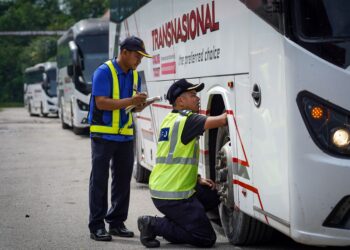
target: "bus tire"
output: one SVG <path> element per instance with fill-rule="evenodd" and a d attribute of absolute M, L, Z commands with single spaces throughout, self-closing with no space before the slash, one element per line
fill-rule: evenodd
<path fill-rule="evenodd" d="M 40 112 L 42 117 L 47 117 L 48 115 L 48 113 L 44 113 L 43 109 L 43 105 L 41 101 L 40 110 Z"/>
<path fill-rule="evenodd" d="M 72 127 L 74 134 L 78 135 L 82 135 L 87 133 L 87 128 L 79 128 L 73 125 Z"/>
<path fill-rule="evenodd" d="M 137 148 L 138 143 L 136 131 L 136 129 L 135 128 L 134 141 L 134 162 L 133 175 L 137 183 L 148 183 L 150 174 L 150 171 L 142 166 L 139 161 L 138 156 L 138 146 Z"/>
<path fill-rule="evenodd" d="M 62 128 L 63 129 L 68 129 L 69 127 L 64 121 L 63 114 L 63 110 L 61 106 L 60 111 L 60 117 Z"/>
<path fill-rule="evenodd" d="M 268 242 L 272 236 L 272 228 L 267 225 L 248 215 L 243 212 L 237 207 L 233 203 L 233 206 L 228 206 L 225 202 L 221 202 L 219 206 L 219 213 L 222 226 L 226 236 L 232 245 L 238 245 L 242 246 L 247 245 L 254 245 L 260 243 Z M 216 144 L 216 153 L 229 141 L 229 131 L 227 126 L 225 127 L 220 127 L 218 130 Z M 228 183 L 230 188 L 232 188 L 227 195 L 231 195 L 233 198 L 232 174 L 232 171 L 228 171 L 227 176 Z"/>
<path fill-rule="evenodd" d="M 34 116 L 32 112 L 32 108 L 30 102 L 28 105 L 28 111 L 30 116 Z"/>

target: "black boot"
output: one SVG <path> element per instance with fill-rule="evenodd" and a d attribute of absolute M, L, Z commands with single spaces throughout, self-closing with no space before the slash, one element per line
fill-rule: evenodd
<path fill-rule="evenodd" d="M 156 248 L 160 246 L 160 242 L 154 238 L 156 238 L 156 235 L 153 230 L 152 227 L 154 224 L 155 218 L 151 216 L 140 216 L 138 219 L 138 228 L 140 231 L 140 240 L 142 244 L 148 248 Z"/>

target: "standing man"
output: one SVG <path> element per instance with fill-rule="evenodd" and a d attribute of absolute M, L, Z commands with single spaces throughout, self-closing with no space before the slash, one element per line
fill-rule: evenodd
<path fill-rule="evenodd" d="M 167 98 L 173 106 L 172 112 L 167 115 L 161 124 L 156 159 L 156 164 L 152 171 L 149 182 L 149 186 L 153 202 L 159 211 L 163 213 L 165 217 L 142 216 L 138 218 L 138 227 L 141 233 L 140 238 L 142 244 L 149 248 L 161 246 L 155 236 L 162 236 L 171 243 L 185 243 L 200 247 L 212 247 L 216 241 L 216 235 L 206 215 L 206 211 L 214 208 L 220 203 L 215 188 L 215 184 L 212 180 L 201 178 L 198 174 L 199 151 L 198 138 L 205 130 L 227 125 L 227 113 L 217 116 L 208 117 L 198 114 L 201 99 L 196 94 L 204 88 L 204 84 L 194 85 L 182 79 L 172 84 L 167 93 Z"/>
<path fill-rule="evenodd" d="M 124 109 L 130 105 L 136 105 L 136 111 L 140 111 L 150 103 L 145 103 L 147 97 L 146 93 L 140 93 L 141 85 L 141 81 L 136 69 L 144 56 L 150 58 L 151 56 L 146 53 L 143 41 L 139 38 L 133 36 L 125 39 L 120 45 L 120 53 L 117 58 L 108 61 L 98 67 L 93 76 L 89 118 L 91 138 L 92 162 L 92 168 L 90 177 L 89 192 L 89 205 L 90 211 L 89 222 L 90 238 L 99 241 L 109 241 L 112 239 L 111 235 L 123 237 L 133 237 L 134 233 L 126 228 L 124 222 L 127 218 L 129 205 L 130 191 L 130 184 L 134 160 L 133 137 L 133 122 L 131 113 L 126 113 Z M 108 180 L 110 167 L 112 176 L 111 191 L 111 206 L 108 212 Z M 106 232 L 104 220 L 109 224 L 109 233 Z"/>

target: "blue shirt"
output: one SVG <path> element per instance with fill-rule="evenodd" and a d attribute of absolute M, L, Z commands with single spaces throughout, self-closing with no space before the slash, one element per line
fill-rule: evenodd
<path fill-rule="evenodd" d="M 95 96 L 103 96 L 112 97 L 113 84 L 113 80 L 111 72 L 109 68 L 106 64 L 101 64 L 95 71 L 92 78 L 92 90 L 91 97 L 90 110 L 88 119 L 90 124 L 92 119 L 93 109 L 95 105 Z M 112 62 L 117 72 L 118 79 L 119 83 L 119 90 L 120 99 L 129 98 L 132 96 L 133 88 L 133 70 L 130 69 L 126 74 L 117 63 L 115 59 L 113 59 Z M 116 141 L 128 141 L 133 140 L 133 136 L 122 135 L 104 134 L 99 134 L 91 133 L 91 137 L 100 137 L 104 139 Z M 103 111 L 103 115 L 102 120 L 106 126 L 111 126 L 112 120 L 112 111 Z M 125 109 L 121 109 L 120 116 L 120 127 L 124 126 L 128 120 L 128 116 L 125 112 Z M 141 89 L 141 83 L 140 76 L 138 76 L 138 91 L 142 90 Z"/>

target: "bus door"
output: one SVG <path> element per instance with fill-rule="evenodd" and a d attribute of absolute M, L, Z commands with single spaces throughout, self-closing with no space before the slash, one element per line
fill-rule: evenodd
<path fill-rule="evenodd" d="M 235 203 L 241 210 L 250 215 L 253 215 L 253 201 L 256 194 L 253 184 L 253 169 L 251 163 L 251 158 L 252 152 L 251 148 L 252 140 L 252 124 L 251 107 L 252 103 L 251 92 L 251 82 L 248 74 L 243 74 L 241 75 L 236 75 L 234 81 L 234 86 L 236 98 L 236 112 L 233 113 L 234 125 L 236 137 L 236 152 L 233 156 L 234 171 L 233 182 L 235 194 Z"/>
<path fill-rule="evenodd" d="M 284 36 L 276 30 L 273 24 L 254 14 L 251 17 L 250 27 L 251 37 L 249 45 L 250 52 L 250 77 L 249 88 L 244 96 L 249 99 L 249 120 L 245 121 L 250 123 L 251 130 L 250 137 L 251 140 L 248 154 L 249 166 L 253 171 L 250 177 L 250 184 L 255 192 L 254 195 L 254 213 L 255 217 L 269 224 L 277 222 L 271 219 L 273 217 L 285 222 L 289 221 L 289 207 L 288 174 L 286 148 L 288 145 L 286 139 L 287 128 L 286 119 L 288 112 L 286 102 L 286 87 L 284 76 L 284 45 L 283 47 Z"/>

